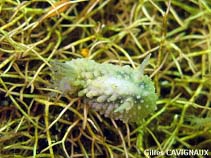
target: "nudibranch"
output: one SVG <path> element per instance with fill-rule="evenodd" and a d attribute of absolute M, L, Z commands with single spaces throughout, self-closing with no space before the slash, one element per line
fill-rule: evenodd
<path fill-rule="evenodd" d="M 154 112 L 156 108 L 156 103 L 157 97 L 153 83 L 148 76 L 143 74 L 144 69 L 149 59 L 149 55 L 142 63 L 140 66 L 134 69 L 127 65 L 123 66 L 116 65 L 105 63 L 98 63 L 93 60 L 83 58 L 75 59 L 63 63 L 55 61 L 50 64 L 52 65 L 53 79 L 55 87 L 63 93 L 73 96 L 80 97 L 84 103 L 89 105 L 91 109 L 95 110 L 106 117 L 112 118 L 116 120 L 121 120 L 126 123 L 128 122 L 130 123 L 134 122 L 138 123 L 143 121 L 145 117 Z"/>

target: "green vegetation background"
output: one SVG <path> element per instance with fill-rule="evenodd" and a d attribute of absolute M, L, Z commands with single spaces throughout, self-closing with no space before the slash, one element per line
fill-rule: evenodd
<path fill-rule="evenodd" d="M 211 2 L 207 0 L 93 0 L 87 1 L 77 0 L 73 1 L 63 0 L 59 3 L 54 0 L 33 0 L 29 1 L 13 0 L 0 0 L 0 154 L 0 158 L 45 157 L 53 157 L 58 158 L 73 157 L 129 157 L 133 158 L 146 157 L 145 149 L 155 149 L 161 151 L 172 149 L 211 149 L 211 67 Z M 145 123 L 139 126 L 127 124 L 106 118 L 91 110 L 85 105 L 81 105 L 80 98 L 70 98 L 70 96 L 64 96 L 52 86 L 49 60 L 65 61 L 85 57 L 100 62 L 108 62 L 121 65 L 128 64 L 135 68 L 149 53 L 153 54 L 145 71 L 154 81 L 159 100 L 157 102 L 157 111 L 146 119 Z"/>

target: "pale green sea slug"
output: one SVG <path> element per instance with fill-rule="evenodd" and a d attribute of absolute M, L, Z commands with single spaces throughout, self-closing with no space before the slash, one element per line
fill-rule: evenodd
<path fill-rule="evenodd" d="M 52 62 L 52 67 L 54 84 L 57 89 L 68 95 L 80 97 L 84 103 L 89 105 L 92 109 L 97 111 L 102 114 L 106 117 L 112 118 L 116 120 L 121 120 L 124 122 L 134 122 L 138 123 L 143 121 L 144 118 L 155 111 L 156 107 L 156 103 L 157 97 L 153 83 L 149 77 L 143 74 L 143 70 L 148 62 L 149 55 L 138 68 L 134 69 L 129 66 L 121 66 L 110 64 L 104 63 L 100 64 L 92 60 L 82 58 L 78 59 L 74 59 L 70 61 L 66 61 L 65 63 L 57 62 Z"/>

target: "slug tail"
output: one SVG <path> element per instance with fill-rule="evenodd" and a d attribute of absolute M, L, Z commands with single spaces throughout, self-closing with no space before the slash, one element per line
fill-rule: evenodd
<path fill-rule="evenodd" d="M 75 87 L 72 86 L 73 81 L 75 81 L 77 77 L 77 75 L 76 71 L 74 67 L 69 65 L 65 63 L 62 63 L 57 61 L 53 61 L 49 63 L 51 64 L 51 69 L 53 77 L 53 82 L 55 86 L 56 86 L 58 90 L 62 91 L 64 93 L 69 92 L 67 93 L 73 92 L 75 91 Z"/>

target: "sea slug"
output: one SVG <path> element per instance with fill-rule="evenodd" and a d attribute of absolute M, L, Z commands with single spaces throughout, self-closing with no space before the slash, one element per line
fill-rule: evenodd
<path fill-rule="evenodd" d="M 52 65 L 53 79 L 55 88 L 59 90 L 68 95 L 80 97 L 84 103 L 89 105 L 92 109 L 97 111 L 102 114 L 106 117 L 112 118 L 116 120 L 121 120 L 124 122 L 134 122 L 138 123 L 143 121 L 144 118 L 155 111 L 156 107 L 156 103 L 157 97 L 153 83 L 147 75 L 143 75 L 144 68 L 148 62 L 149 55 L 138 68 L 134 69 L 127 65 L 122 67 L 117 65 L 110 64 L 104 63 L 100 64 L 92 60 L 81 58 L 77 59 L 73 59 L 64 63 L 59 62 L 55 61 L 50 64 Z"/>

